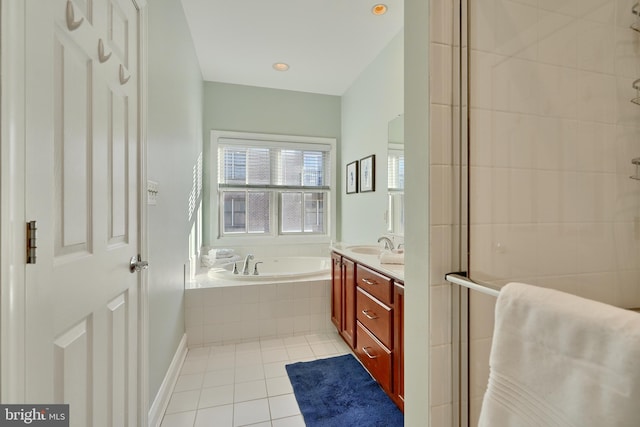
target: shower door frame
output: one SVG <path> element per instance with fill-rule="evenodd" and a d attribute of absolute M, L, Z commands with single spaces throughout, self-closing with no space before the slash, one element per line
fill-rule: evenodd
<path fill-rule="evenodd" d="M 458 178 L 458 187 L 453 186 L 458 202 L 458 208 L 454 215 L 454 237 L 458 241 L 453 243 L 457 250 L 453 255 L 458 260 L 458 271 L 467 273 L 469 262 L 469 149 L 469 46 L 468 15 L 469 7 L 468 0 L 455 0 L 453 7 L 455 12 L 453 16 L 453 34 L 454 38 L 452 71 L 453 93 L 453 130 L 452 134 L 453 158 L 453 166 Z M 451 286 L 452 352 L 452 427 L 468 427 L 470 415 L 469 380 L 469 289 L 461 286 Z"/>

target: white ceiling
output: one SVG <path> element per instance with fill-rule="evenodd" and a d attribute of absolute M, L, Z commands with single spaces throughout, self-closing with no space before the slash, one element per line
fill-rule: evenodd
<path fill-rule="evenodd" d="M 384 16 L 375 16 L 370 12 L 376 0 L 271 0 L 182 0 L 204 80 L 342 96 L 355 79 L 403 27 L 404 12 L 402 0 L 383 0 L 389 10 Z M 271 66 L 278 61 L 291 65 L 288 72 L 275 71 Z"/>

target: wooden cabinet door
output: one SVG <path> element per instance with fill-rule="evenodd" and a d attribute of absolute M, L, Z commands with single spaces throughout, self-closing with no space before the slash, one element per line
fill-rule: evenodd
<path fill-rule="evenodd" d="M 394 356 L 393 364 L 394 378 L 394 399 L 401 410 L 404 410 L 404 288 L 403 284 L 396 283 L 394 287 L 394 346 L 393 350 Z"/>
<path fill-rule="evenodd" d="M 332 265 L 331 269 L 332 273 L 332 280 L 331 311 L 331 320 L 340 333 L 342 330 L 342 314 L 343 294 L 342 279 L 343 275 L 342 270 L 342 258 L 339 254 L 333 253 L 331 254 L 332 261 Z"/>
<path fill-rule="evenodd" d="M 342 330 L 342 334 L 344 338 L 351 347 L 351 348 L 355 348 L 356 342 L 356 287 L 355 266 L 354 262 L 346 258 L 343 258 L 343 268 L 344 274 L 343 278 L 344 300 L 344 314 Z"/>

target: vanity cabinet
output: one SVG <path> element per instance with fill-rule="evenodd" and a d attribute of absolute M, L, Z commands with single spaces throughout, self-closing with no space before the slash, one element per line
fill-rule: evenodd
<path fill-rule="evenodd" d="M 356 337 L 355 294 L 355 263 L 351 260 L 336 253 L 332 253 L 332 294 L 331 319 L 340 334 L 353 350 L 355 346 Z"/>
<path fill-rule="evenodd" d="M 403 321 L 404 289 L 403 283 L 381 273 L 358 261 L 354 261 L 334 251 L 332 255 L 332 320 L 341 336 L 350 346 L 363 365 L 400 408 L 404 410 L 403 333 Z"/>
<path fill-rule="evenodd" d="M 402 411 L 404 408 L 404 283 L 397 281 L 394 286 L 394 341 L 393 348 L 396 356 L 393 361 L 393 365 L 394 393 L 393 398 Z"/>

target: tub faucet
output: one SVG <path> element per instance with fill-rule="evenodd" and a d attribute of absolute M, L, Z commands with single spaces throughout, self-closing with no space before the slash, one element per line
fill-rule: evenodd
<path fill-rule="evenodd" d="M 394 245 L 392 240 L 385 236 L 383 236 L 378 239 L 378 243 L 382 241 L 384 241 L 384 249 L 388 250 L 392 250 L 394 249 Z"/>
<path fill-rule="evenodd" d="M 257 262 L 254 264 L 254 268 L 253 275 L 259 275 L 258 266 L 260 264 L 264 262 Z"/>
<path fill-rule="evenodd" d="M 254 259 L 254 255 L 250 254 L 248 254 L 245 258 L 243 268 L 243 275 L 248 275 L 249 273 L 249 261 Z"/>

